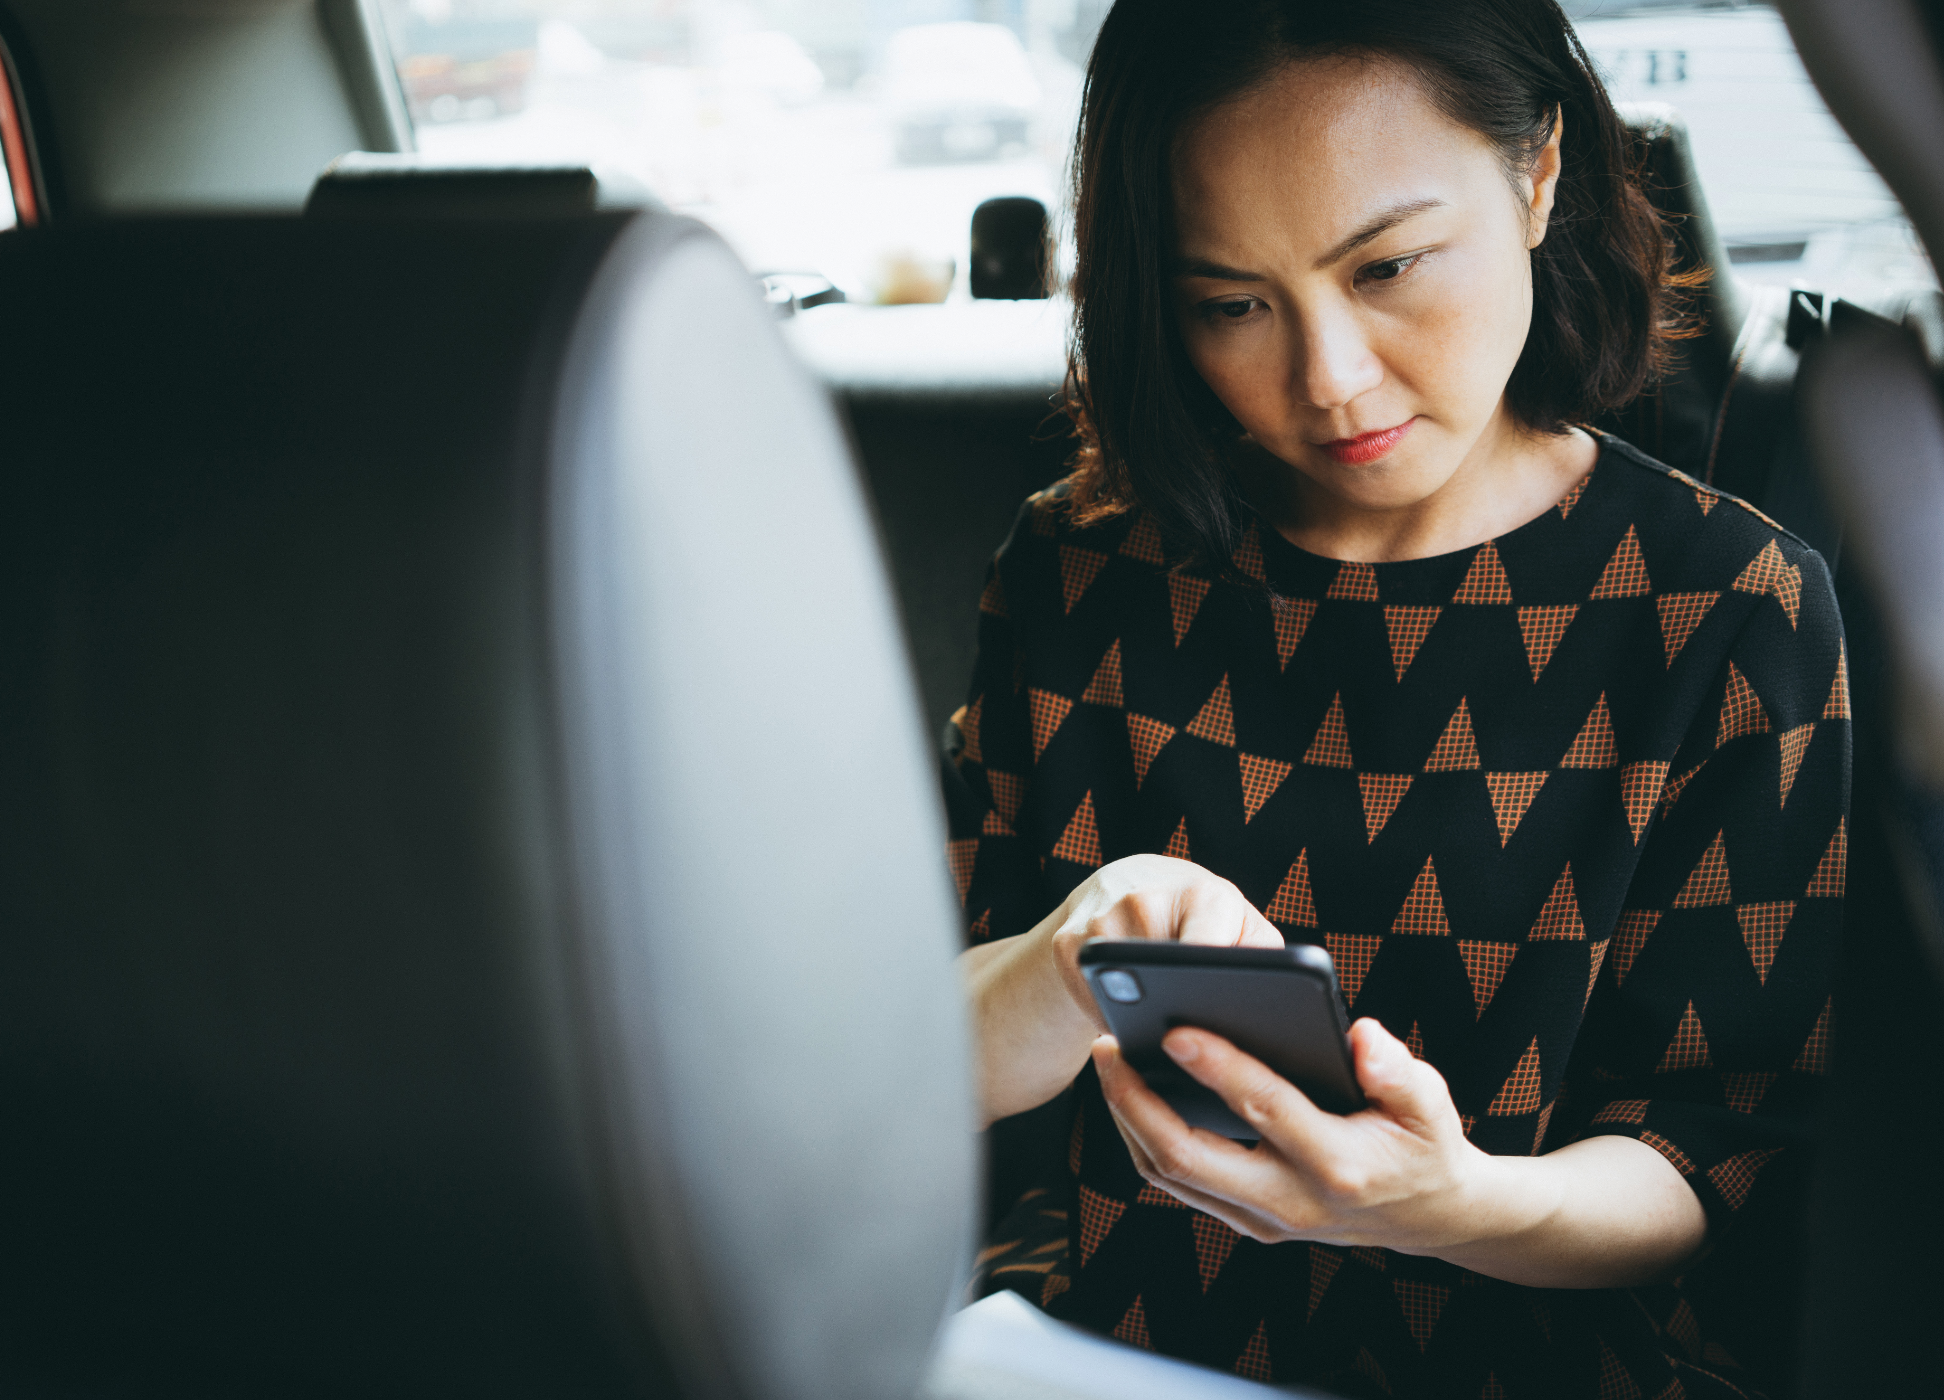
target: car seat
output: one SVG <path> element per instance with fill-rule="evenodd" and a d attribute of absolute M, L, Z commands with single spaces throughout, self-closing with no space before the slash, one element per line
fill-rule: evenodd
<path fill-rule="evenodd" d="M 867 513 L 827 403 L 786 352 L 748 276 L 700 225 L 652 214 L 492 220 L 187 220 L 63 226 L 0 240 L 0 286 L 13 328 L 0 352 L 0 993 L 0 1391 L 39 1394 L 907 1397 L 966 1268 L 977 1172 L 955 920 L 928 753 Z"/>

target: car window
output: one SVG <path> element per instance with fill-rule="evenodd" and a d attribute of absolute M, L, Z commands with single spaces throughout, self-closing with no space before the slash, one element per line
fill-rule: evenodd
<path fill-rule="evenodd" d="M 569 160 L 590 163 L 607 179 L 635 183 L 719 228 L 755 271 L 820 273 L 863 302 L 965 297 L 970 212 L 986 197 L 1027 194 L 1059 208 L 1085 61 L 1108 0 L 600 0 L 384 0 L 386 22 L 420 150 L 433 158 L 475 161 Z M 1812 286 L 1864 299 L 1884 288 L 1935 282 L 1897 202 L 1830 117 L 1807 78 L 1781 19 L 1769 5 L 1569 1 L 1567 8 L 1618 100 L 1670 102 L 1687 118 L 1707 196 L 1739 277 Z"/>

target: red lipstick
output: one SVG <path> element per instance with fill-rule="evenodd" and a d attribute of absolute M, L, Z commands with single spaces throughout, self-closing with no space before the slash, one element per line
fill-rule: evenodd
<path fill-rule="evenodd" d="M 1415 422 L 1414 417 L 1396 426 L 1350 438 L 1340 439 L 1321 444 L 1322 448 L 1339 461 L 1348 464 L 1362 464 L 1372 462 L 1386 455 L 1403 439 Z"/>

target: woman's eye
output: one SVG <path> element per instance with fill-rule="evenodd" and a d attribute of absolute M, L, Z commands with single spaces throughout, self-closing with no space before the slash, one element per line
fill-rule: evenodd
<path fill-rule="evenodd" d="M 1359 281 L 1377 282 L 1390 282 L 1402 276 L 1417 261 L 1419 254 L 1405 257 L 1386 260 L 1368 265 L 1360 269 L 1357 275 Z"/>
<path fill-rule="evenodd" d="M 1216 320 L 1237 321 L 1246 318 L 1257 304 L 1252 298 L 1239 300 L 1219 301 L 1204 304 L 1204 315 Z"/>

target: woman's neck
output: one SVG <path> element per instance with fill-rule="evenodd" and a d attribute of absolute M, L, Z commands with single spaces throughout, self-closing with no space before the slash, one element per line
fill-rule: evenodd
<path fill-rule="evenodd" d="M 1395 507 L 1375 508 L 1325 489 L 1304 473 L 1249 442 L 1238 445 L 1230 459 L 1237 483 L 1248 502 L 1289 542 L 1315 555 L 1362 562 L 1388 562 L 1431 557 L 1471 547 L 1516 529 L 1558 503 L 1593 466 L 1599 451 L 1597 442 L 1581 429 L 1550 436 L 1508 428 L 1489 442 L 1482 440 L 1444 483 L 1428 496 Z"/>

